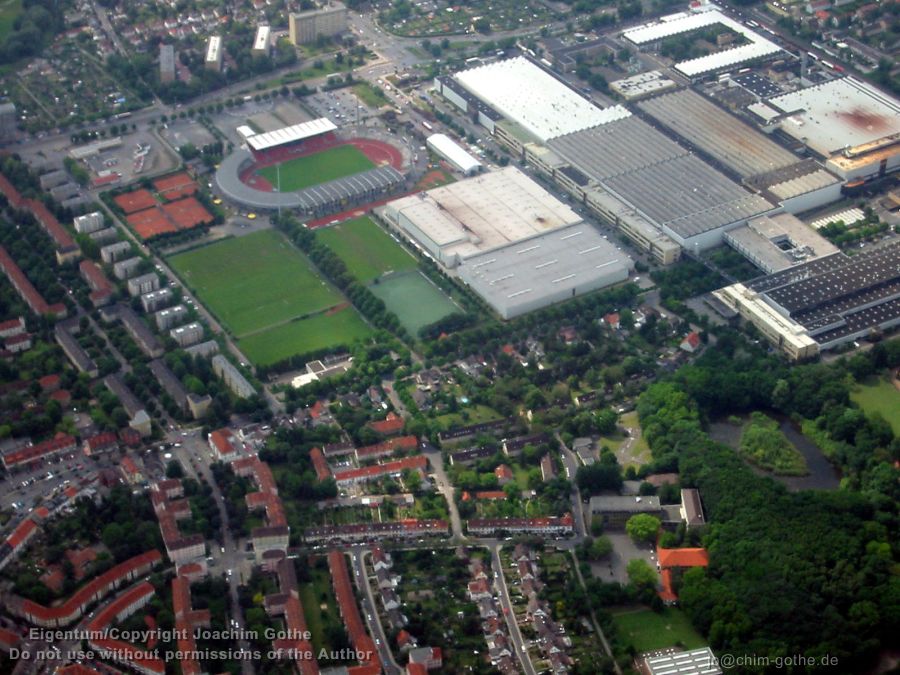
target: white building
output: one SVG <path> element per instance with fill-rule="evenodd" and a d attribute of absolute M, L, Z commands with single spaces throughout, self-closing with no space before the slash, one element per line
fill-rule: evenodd
<path fill-rule="evenodd" d="M 223 46 L 221 36 L 215 35 L 210 37 L 207 46 L 205 62 L 205 67 L 210 70 L 219 71 L 221 70 L 223 58 Z"/>
<path fill-rule="evenodd" d="M 483 165 L 474 157 L 454 141 L 444 134 L 433 134 L 426 139 L 426 143 L 429 148 L 452 165 L 457 170 L 467 176 L 473 175 L 479 172 L 483 169 Z"/>

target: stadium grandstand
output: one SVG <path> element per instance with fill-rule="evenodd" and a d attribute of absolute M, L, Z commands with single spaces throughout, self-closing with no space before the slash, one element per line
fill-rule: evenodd
<path fill-rule="evenodd" d="M 277 148 L 297 144 L 305 140 L 333 132 L 337 130 L 337 126 L 327 118 L 320 118 L 267 132 L 255 134 L 246 138 L 247 145 L 255 154 L 262 153 Z"/>

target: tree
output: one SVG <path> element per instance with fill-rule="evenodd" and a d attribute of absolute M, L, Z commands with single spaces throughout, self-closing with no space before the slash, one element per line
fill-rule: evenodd
<path fill-rule="evenodd" d="M 649 564 L 642 558 L 636 558 L 629 561 L 626 568 L 630 584 L 637 590 L 642 590 L 655 588 L 657 577 L 655 572 Z"/>
<path fill-rule="evenodd" d="M 182 466 L 178 460 L 173 459 L 168 462 L 166 468 L 166 477 L 170 479 L 175 479 L 182 478 L 184 474 Z"/>
<path fill-rule="evenodd" d="M 629 518 L 626 524 L 626 532 L 635 542 L 642 543 L 648 543 L 654 541 L 661 524 L 660 518 L 647 514 L 637 514 Z"/>
<path fill-rule="evenodd" d="M 592 560 L 600 560 L 605 558 L 611 554 L 613 550 L 613 546 L 608 537 L 603 536 L 595 538 L 590 546 L 588 554 Z"/>

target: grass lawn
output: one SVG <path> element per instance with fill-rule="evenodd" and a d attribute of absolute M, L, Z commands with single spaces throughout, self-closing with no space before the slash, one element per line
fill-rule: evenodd
<path fill-rule="evenodd" d="M 632 645 L 637 653 L 671 647 L 681 643 L 686 649 L 693 649 L 705 646 L 707 642 L 693 627 L 685 614 L 675 608 L 666 608 L 661 614 L 648 610 L 631 611 L 613 614 L 613 619 L 624 645 Z"/>
<path fill-rule="evenodd" d="M 366 82 L 353 85 L 352 90 L 357 97 L 362 102 L 369 107 L 377 109 L 389 102 L 386 96 L 383 92 L 379 93 L 372 85 Z"/>
<path fill-rule="evenodd" d="M 336 623 L 338 627 L 342 626 L 328 573 L 314 567 L 310 571 L 312 578 L 311 582 L 299 584 L 300 599 L 311 635 L 314 650 L 318 653 L 322 648 L 329 649 L 334 646 L 326 643 L 325 630 L 327 624 Z"/>
<path fill-rule="evenodd" d="M 280 172 L 277 164 L 259 169 L 258 174 L 278 189 L 280 176 L 280 192 L 290 192 L 362 172 L 374 167 L 373 163 L 359 149 L 352 145 L 342 145 L 320 152 L 288 160 L 280 164 Z"/>
<path fill-rule="evenodd" d="M 367 284 L 389 271 L 401 271 L 415 269 L 417 265 L 415 258 L 404 249 L 368 216 L 364 216 L 334 225 L 316 230 L 316 237 L 333 251 L 346 265 L 349 271 L 360 283 Z"/>
<path fill-rule="evenodd" d="M 421 328 L 437 321 L 459 309 L 442 291 L 417 270 L 407 273 L 392 275 L 370 285 L 369 290 L 384 302 L 388 310 L 395 313 L 403 326 L 411 335 L 416 336 Z"/>
<path fill-rule="evenodd" d="M 850 395 L 852 400 L 856 403 L 868 414 L 880 413 L 883 418 L 891 425 L 895 435 L 900 435 L 900 392 L 889 380 L 887 376 L 872 377 L 854 387 Z"/>
<path fill-rule="evenodd" d="M 357 339 L 364 338 L 372 334 L 372 330 L 351 305 L 333 314 L 319 314 L 296 321 L 292 321 L 246 337 L 239 340 L 240 349 L 257 365 L 269 365 L 294 355 L 306 353 L 324 348 L 341 345 L 348 345 Z"/>
<path fill-rule="evenodd" d="M 238 338 L 294 318 L 324 309 L 340 303 L 342 298 L 338 291 L 320 277 L 306 257 L 276 230 L 264 230 L 244 237 L 228 239 L 168 258 L 170 264 L 199 297 Z"/>
<path fill-rule="evenodd" d="M 465 415 L 461 412 L 447 414 L 436 417 L 435 421 L 439 423 L 444 430 L 456 427 L 470 425 L 502 418 L 496 411 L 486 406 L 478 404 L 474 406 L 469 406 L 462 409 L 468 414 Z"/>
<path fill-rule="evenodd" d="M 22 0 L 0 0 L 0 42 L 4 42 L 11 32 L 15 21 L 22 11 Z"/>

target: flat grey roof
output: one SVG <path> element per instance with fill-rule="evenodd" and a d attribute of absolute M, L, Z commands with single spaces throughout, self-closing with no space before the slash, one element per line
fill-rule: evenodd
<path fill-rule="evenodd" d="M 591 512 L 630 512 L 639 513 L 656 511 L 660 511 L 662 507 L 658 496 L 620 496 L 614 495 L 612 496 L 596 496 L 590 498 L 590 506 Z"/>
<path fill-rule="evenodd" d="M 679 237 L 688 238 L 771 210 L 775 206 L 762 197 L 752 194 L 637 117 L 631 117 L 551 140 L 548 144 L 555 152 L 610 192 L 632 206 L 660 228 L 666 227 Z"/>
<path fill-rule="evenodd" d="M 586 223 L 579 223 L 530 238 L 467 259 L 459 268 L 459 275 L 493 306 L 502 307 L 514 302 L 519 303 L 556 294 L 562 288 L 585 287 L 622 269 L 627 274 L 632 262 L 628 255 L 603 238 L 594 227 Z"/>
<path fill-rule="evenodd" d="M 792 153 L 776 144 L 765 136 L 693 90 L 685 89 L 679 91 L 654 97 L 637 104 L 639 108 L 678 135 L 735 171 L 742 177 L 746 177 L 791 165 L 800 161 Z"/>

